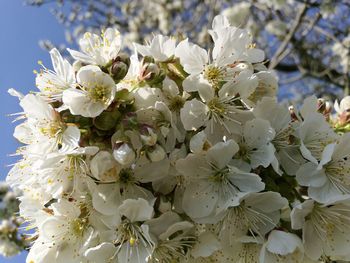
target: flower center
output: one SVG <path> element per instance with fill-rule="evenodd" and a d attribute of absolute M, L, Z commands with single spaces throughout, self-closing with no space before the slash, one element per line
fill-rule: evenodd
<path fill-rule="evenodd" d="M 88 91 L 89 97 L 95 102 L 101 102 L 104 104 L 108 104 L 111 91 L 110 87 L 107 86 L 97 85 L 93 88 L 90 88 Z"/>
<path fill-rule="evenodd" d="M 81 237 L 83 235 L 84 231 L 86 228 L 86 221 L 85 219 L 77 218 L 75 219 L 73 219 L 70 224 L 71 230 L 75 237 Z"/>
<path fill-rule="evenodd" d="M 119 182 L 125 184 L 127 184 L 135 182 L 135 180 L 133 176 L 133 173 L 131 168 L 125 168 L 127 169 L 122 169 L 119 174 Z"/>
<path fill-rule="evenodd" d="M 206 66 L 203 73 L 205 79 L 207 79 L 210 84 L 216 89 L 220 88 L 219 87 L 220 82 L 223 81 L 224 73 L 224 71 L 218 67 L 211 65 Z"/>
<path fill-rule="evenodd" d="M 62 123 L 61 123 L 57 121 L 51 121 L 46 127 L 42 127 L 39 129 L 42 134 L 47 136 L 51 138 L 54 138 L 58 136 L 58 134 L 62 132 Z"/>
<path fill-rule="evenodd" d="M 224 104 L 220 102 L 220 100 L 216 97 L 215 96 L 208 104 L 208 106 L 210 110 L 213 114 L 216 114 L 220 116 L 224 115 L 226 113 L 226 109 Z"/>
<path fill-rule="evenodd" d="M 169 109 L 172 111 L 178 111 L 183 107 L 184 103 L 184 102 L 183 98 L 179 96 L 175 96 L 170 99 Z"/>
<path fill-rule="evenodd" d="M 211 178 L 214 182 L 221 182 L 225 180 L 226 176 L 229 172 L 229 168 L 228 167 L 224 167 L 224 168 L 217 170 L 215 170 L 215 171 Z"/>

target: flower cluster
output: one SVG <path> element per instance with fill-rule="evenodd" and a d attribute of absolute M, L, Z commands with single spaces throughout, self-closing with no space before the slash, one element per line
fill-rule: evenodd
<path fill-rule="evenodd" d="M 7 257 L 15 255 L 19 253 L 29 245 L 24 234 L 18 233 L 18 228 L 23 222 L 21 218 L 14 215 L 18 212 L 18 202 L 17 198 L 20 194 L 15 191 L 12 191 L 6 183 L 2 182 L 0 184 L 0 255 Z"/>
<path fill-rule="evenodd" d="M 205 262 L 320 262 L 325 259 L 349 260 L 350 220 L 350 134 L 346 133 L 349 122 L 348 99 L 336 104 L 338 115 L 334 118 L 327 103 L 314 97 L 307 98 L 302 106 L 286 108 L 276 102 L 277 80 L 275 75 L 265 67 L 264 53 L 256 47 L 247 31 L 231 26 L 226 18 L 222 15 L 214 17 L 210 33 L 215 47 L 209 52 L 191 42 L 158 35 L 147 45 L 134 44 L 134 53 L 130 56 L 123 52 L 122 37 L 117 30 L 110 28 L 98 35 L 87 32 L 79 42 L 80 51 L 68 50 L 75 61 L 72 65 L 54 49 L 50 52 L 54 70 L 43 67 L 36 77 L 38 91 L 25 96 L 13 90 L 9 91 L 19 98 L 23 113 L 17 118 L 25 120 L 16 127 L 14 136 L 25 145 L 17 150 L 22 158 L 12 169 L 6 179 L 10 185 L 21 190 L 20 214 L 33 230 L 33 243 L 27 258 L 27 263 L 55 262 L 117 262 L 121 263 L 166 262 L 196 263 Z"/>

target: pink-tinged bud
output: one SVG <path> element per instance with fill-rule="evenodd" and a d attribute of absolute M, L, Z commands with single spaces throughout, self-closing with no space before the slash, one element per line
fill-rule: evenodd
<path fill-rule="evenodd" d="M 331 111 L 332 111 L 332 107 L 330 103 L 326 100 L 322 98 L 321 98 L 317 100 L 317 111 L 322 114 L 328 119 Z"/>
<path fill-rule="evenodd" d="M 160 82 L 164 80 L 165 76 L 164 72 L 159 67 L 156 63 L 152 62 L 148 57 L 144 58 L 142 62 L 142 66 L 139 75 L 139 80 L 147 82 L 149 84 L 155 84 Z"/>
<path fill-rule="evenodd" d="M 292 121 L 294 121 L 298 120 L 298 118 L 296 114 L 295 110 L 293 106 L 289 106 L 289 109 L 288 107 L 291 117 Z"/>

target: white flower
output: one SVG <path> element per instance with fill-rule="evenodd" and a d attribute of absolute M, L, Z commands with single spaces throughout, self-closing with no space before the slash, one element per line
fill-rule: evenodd
<path fill-rule="evenodd" d="M 239 149 L 238 145 L 234 141 L 230 141 L 218 143 L 209 149 L 206 155 L 190 154 L 184 159 L 178 160 L 176 166 L 179 172 L 183 174 L 188 184 L 186 185 L 182 203 L 182 207 L 185 212 L 194 219 L 203 218 L 220 212 L 224 209 L 235 204 L 239 205 L 239 198 L 243 193 L 252 192 L 258 192 L 264 189 L 264 185 L 258 175 L 252 173 L 244 172 L 229 164 L 232 158 L 236 154 Z"/>
<path fill-rule="evenodd" d="M 83 147 L 79 147 L 78 144 L 80 137 L 80 134 L 72 140 L 71 145 L 66 144 L 67 147 L 62 148 L 60 152 L 52 153 L 40 162 L 38 169 L 38 181 L 55 199 L 67 191 L 78 191 L 82 188 L 83 180 L 89 172 L 89 168 L 86 163 L 86 156 L 92 156 L 98 152 L 98 147 L 93 146 Z"/>
<path fill-rule="evenodd" d="M 272 163 L 277 161 L 275 155 L 275 148 L 271 142 L 275 136 L 275 132 L 268 121 L 261 119 L 257 118 L 252 120 L 245 123 L 242 130 L 242 136 L 236 140 L 240 147 L 238 154 L 238 158 L 245 162 L 248 162 L 253 169 L 261 165 L 266 168 Z M 276 166 L 278 167 L 278 163 Z"/>
<path fill-rule="evenodd" d="M 259 236 L 261 239 L 267 233 L 277 226 L 280 220 L 280 210 L 288 204 L 287 199 L 283 198 L 279 193 L 273 192 L 264 192 L 262 193 L 251 193 L 247 194 L 240 199 L 239 205 L 235 204 L 223 213 L 223 218 L 217 228 L 220 234 L 220 238 L 232 246 L 234 238 L 236 238 L 248 234 L 254 237 Z"/>
<path fill-rule="evenodd" d="M 298 144 L 296 144 L 295 131 L 292 123 L 290 114 L 289 110 L 285 107 L 277 103 L 277 99 L 275 98 L 264 97 L 261 101 L 259 101 L 253 111 L 255 117 L 263 119 L 268 120 L 271 126 L 274 130 L 276 134 L 271 142 L 274 146 L 276 150 L 276 155 L 280 164 L 281 164 L 287 174 L 294 175 L 302 163 L 303 164 L 305 162 L 303 157 L 300 153 Z M 276 165 L 273 162 L 272 165 Z"/>
<path fill-rule="evenodd" d="M 93 177 L 103 182 L 113 182 L 117 181 L 119 172 L 122 168 L 119 164 L 113 157 L 112 154 L 106 151 L 100 151 L 93 157 L 90 163 L 90 169 Z"/>
<path fill-rule="evenodd" d="M 349 112 L 350 110 L 350 96 L 345 96 L 340 102 L 340 104 L 336 99 L 334 106 L 335 109 L 338 114 L 341 114 L 345 112 Z"/>
<path fill-rule="evenodd" d="M 120 33 L 117 29 L 109 28 L 102 33 L 102 37 L 88 32 L 84 34 L 83 38 L 79 39 L 79 45 L 82 52 L 77 51 L 68 49 L 73 58 L 84 63 L 88 64 L 104 66 L 112 60 L 117 57 L 121 47 L 122 41 Z"/>
<path fill-rule="evenodd" d="M 81 68 L 80 69 L 77 74 L 77 81 L 80 86 L 77 88 L 71 88 L 64 91 L 62 99 L 65 106 L 69 109 L 72 114 L 77 115 L 81 115 L 85 117 L 95 117 L 101 114 L 105 110 L 107 109 L 114 99 L 116 90 L 115 82 L 107 73 L 102 72 L 100 68 L 96 66 L 89 65 Z"/>
<path fill-rule="evenodd" d="M 155 246 L 153 252 L 150 257 L 148 262 L 168 262 L 172 260 L 177 260 L 185 255 L 186 250 L 190 248 L 193 244 L 195 239 L 191 231 L 195 225 L 187 221 L 181 220 L 180 216 L 173 212 L 167 212 L 156 218 L 148 220 L 145 224 L 149 227 L 149 231 L 151 235 L 155 237 Z"/>
<path fill-rule="evenodd" d="M 25 122 L 16 127 L 14 135 L 19 141 L 26 144 L 30 144 L 42 141 L 45 137 L 45 140 L 49 140 L 53 147 L 57 147 L 57 144 L 61 142 L 63 134 L 65 130 L 65 125 L 60 118 L 59 113 L 48 103 L 44 99 L 39 96 L 31 94 L 28 94 L 20 100 L 20 104 L 24 111 L 25 116 L 27 119 Z"/>
<path fill-rule="evenodd" d="M 242 71 L 247 71 L 246 74 L 252 74 L 251 70 L 243 63 L 239 63 L 236 65 L 232 65 L 236 60 L 232 57 L 218 57 L 227 50 L 220 50 L 221 53 L 215 55 L 213 51 L 213 62 L 210 62 L 209 54 L 203 49 L 196 45 L 189 43 L 187 39 L 179 43 L 175 51 L 175 55 L 180 58 L 180 61 L 183 66 L 185 71 L 190 74 L 183 82 L 184 91 L 191 92 L 198 91 L 202 97 L 208 88 L 212 88 L 213 92 L 221 88 L 225 89 L 231 89 L 233 91 L 238 89 L 239 85 L 235 83 L 235 77 Z M 253 92 L 255 87 L 254 87 L 257 83 L 256 79 L 252 78 L 251 79 L 252 84 L 248 83 L 252 87 L 245 92 Z M 221 83 L 226 83 L 221 87 Z"/>
<path fill-rule="evenodd" d="M 242 2 L 240 3 L 234 4 L 234 5 L 223 10 L 222 13 L 228 20 L 231 25 L 239 27 L 245 24 L 248 17 L 249 17 L 251 4 L 246 2 Z"/>
<path fill-rule="evenodd" d="M 319 164 L 316 164 L 312 162 L 308 162 L 302 165 L 297 172 L 296 177 L 298 183 L 304 186 L 308 186 L 308 193 L 310 197 L 319 202 L 326 203 L 333 199 L 345 194 L 350 194 L 350 183 L 349 179 L 350 169 L 350 151 L 348 146 L 350 142 L 350 134 L 345 134 L 335 143 L 330 144 L 325 147 Z"/>
<path fill-rule="evenodd" d="M 99 184 L 93 187 L 92 194 L 92 202 L 94 209 L 95 209 L 102 214 L 109 216 L 115 214 L 115 212 L 125 199 L 129 199 L 142 198 L 147 200 L 151 200 L 154 198 L 152 193 L 148 190 L 140 186 L 134 171 L 130 168 L 122 168 L 117 175 L 117 179 L 114 183 L 104 184 Z"/>
<path fill-rule="evenodd" d="M 175 50 L 176 40 L 173 38 L 161 35 L 155 35 L 151 41 L 148 45 L 142 45 L 135 43 L 134 42 L 135 47 L 139 53 L 145 56 L 153 57 L 156 61 L 165 61 L 169 59 L 170 57 L 174 55 Z"/>
<path fill-rule="evenodd" d="M 142 64 L 139 60 L 136 50 L 135 49 L 130 57 L 130 63 L 127 74 L 126 75 L 117 85 L 117 89 L 118 91 L 124 89 L 126 89 L 130 91 L 130 92 L 136 90 L 139 86 L 139 81 L 140 83 L 139 76 L 142 68 Z"/>
<path fill-rule="evenodd" d="M 322 255 L 327 255 L 334 259 L 341 257 L 345 260 L 350 260 L 349 255 L 350 215 L 350 198 L 348 194 L 323 205 L 319 204 L 312 200 L 307 200 L 300 204 L 294 207 L 291 213 L 291 219 L 293 229 L 302 229 L 305 252 L 311 259 L 315 260 L 319 259 Z"/>
<path fill-rule="evenodd" d="M 117 244 L 118 261 L 123 262 L 130 262 L 141 263 L 146 262 L 146 258 L 150 256 L 154 247 L 154 242 L 149 234 L 149 228 L 147 224 L 141 224 L 145 221 L 150 220 L 153 216 L 154 211 L 152 206 L 145 200 L 140 198 L 136 200 L 130 199 L 125 200 L 122 205 L 118 208 L 118 212 L 123 219 L 117 227 L 116 239 L 113 243 Z"/>
<path fill-rule="evenodd" d="M 73 262 L 80 262 L 79 260 L 83 253 L 84 244 L 89 238 L 93 231 L 89 225 L 86 217 L 87 215 L 82 213 L 79 205 L 61 198 L 57 203 L 52 204 L 49 209 L 52 209 L 52 214 L 48 214 L 45 220 L 39 225 L 40 241 L 36 244 L 40 247 L 36 249 L 42 249 L 45 257 L 51 254 L 53 258 L 58 258 L 53 262 L 65 262 L 65 260 L 69 259 Z M 30 254 L 27 258 L 31 258 Z"/>
<path fill-rule="evenodd" d="M 67 89 L 73 87 L 75 84 L 75 73 L 71 64 L 65 59 L 64 60 L 58 50 L 55 48 L 50 51 L 50 53 L 54 71 L 48 69 L 44 67 L 43 71 L 37 74 L 36 81 L 36 86 L 40 91 L 40 95 L 49 101 L 60 101 L 62 98 L 62 92 Z"/>
<path fill-rule="evenodd" d="M 205 91 L 209 91 L 202 97 L 202 101 L 195 98 L 189 101 L 186 101 L 180 112 L 180 117 L 185 130 L 196 130 L 201 127 L 206 127 L 209 133 L 213 134 L 215 129 L 223 129 L 226 134 L 232 134 L 235 130 L 239 129 L 241 123 L 240 119 L 242 119 L 250 113 L 241 110 L 242 107 L 237 107 L 234 102 L 238 100 L 233 94 L 229 96 L 224 93 L 224 89 L 220 90 L 218 96 L 216 96 L 210 87 Z M 243 82 L 241 86 L 244 86 Z"/>
<path fill-rule="evenodd" d="M 221 60 L 224 60 L 228 58 L 233 62 L 242 61 L 246 61 L 250 63 L 255 63 L 264 61 L 265 55 L 262 50 L 255 48 L 255 46 L 252 42 L 252 38 L 250 33 L 246 30 L 244 30 L 231 26 L 227 18 L 223 15 L 218 15 L 213 19 L 212 26 L 213 30 L 209 30 L 214 42 L 213 57 L 218 58 Z"/>
<path fill-rule="evenodd" d="M 325 119 L 323 115 L 319 113 L 309 113 L 304 119 L 300 126 L 296 129 L 296 133 L 300 140 L 300 150 L 304 158 L 313 163 L 317 164 L 321 158 L 322 153 L 327 145 L 334 142 L 337 137 L 330 125 Z"/>

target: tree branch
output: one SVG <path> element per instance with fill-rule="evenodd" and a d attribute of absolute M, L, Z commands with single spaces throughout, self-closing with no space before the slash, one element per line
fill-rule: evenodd
<path fill-rule="evenodd" d="M 307 10 L 307 5 L 303 4 L 299 10 L 299 11 L 290 30 L 277 50 L 273 56 L 269 65 L 269 69 L 273 69 L 282 59 L 280 56 L 284 53 L 284 51 L 290 42 L 292 38 L 298 29 L 301 23 L 302 19 L 305 14 Z"/>

